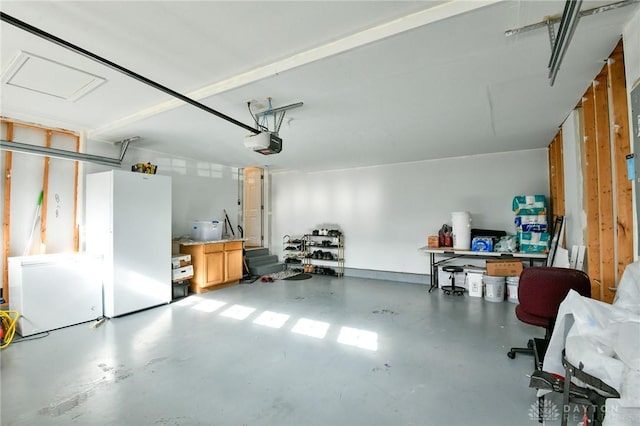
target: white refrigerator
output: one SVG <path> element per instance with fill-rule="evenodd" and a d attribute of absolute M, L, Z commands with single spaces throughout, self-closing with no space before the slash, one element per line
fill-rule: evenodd
<path fill-rule="evenodd" d="M 170 302 L 172 297 L 171 274 L 171 177 L 165 176 L 114 170 L 108 172 L 89 174 L 86 180 L 86 252 L 93 254 L 102 255 L 104 259 L 103 292 L 104 316 L 114 317 Z"/>

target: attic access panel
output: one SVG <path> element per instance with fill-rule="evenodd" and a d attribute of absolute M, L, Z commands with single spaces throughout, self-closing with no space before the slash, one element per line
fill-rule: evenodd
<path fill-rule="evenodd" d="M 8 85 L 44 94 L 68 101 L 75 102 L 107 81 L 105 78 L 87 72 L 37 55 L 27 52 L 21 51 L 11 64 L 2 77 L 2 82 Z"/>

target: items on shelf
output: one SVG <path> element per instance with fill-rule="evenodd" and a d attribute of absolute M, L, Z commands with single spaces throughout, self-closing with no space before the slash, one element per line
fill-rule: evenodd
<path fill-rule="evenodd" d="M 438 232 L 438 241 L 439 247 L 453 247 L 452 227 L 447 224 L 444 224 Z"/>
<path fill-rule="evenodd" d="M 289 235 L 283 236 L 283 253 L 284 261 L 288 269 L 294 268 L 299 270 L 302 265 L 302 272 L 324 275 L 336 276 L 341 277 L 344 273 L 344 237 L 342 231 L 338 229 L 332 229 L 322 228 L 320 229 L 315 229 L 299 238 L 293 238 Z"/>
<path fill-rule="evenodd" d="M 293 238 L 289 235 L 285 235 L 283 238 L 283 253 L 284 261 L 286 269 L 296 271 L 303 272 L 301 267 L 303 262 L 304 251 L 304 247 L 303 245 L 304 241 L 300 238 Z"/>
<path fill-rule="evenodd" d="M 546 253 L 549 249 L 550 236 L 548 232 L 546 199 L 544 195 L 519 195 L 514 197 L 512 204 L 512 209 L 515 214 L 514 221 L 518 238 L 519 251 L 527 253 Z"/>
<path fill-rule="evenodd" d="M 432 248 L 438 248 L 439 246 L 439 237 L 437 236 L 432 235 L 427 237 L 427 247 Z"/>
<path fill-rule="evenodd" d="M 324 275 L 343 276 L 344 272 L 344 237 L 342 231 L 335 229 L 327 229 L 323 228 L 318 230 L 314 230 L 309 234 L 303 235 L 303 246 L 304 250 L 303 257 L 306 272 Z"/>
<path fill-rule="evenodd" d="M 149 162 L 145 163 L 137 163 L 133 165 L 132 164 L 131 171 L 136 172 L 150 174 L 156 174 L 157 169 L 157 165 L 152 164 Z"/>
<path fill-rule="evenodd" d="M 481 252 L 489 252 L 493 251 L 493 238 L 489 237 L 473 237 L 472 243 L 471 250 Z"/>

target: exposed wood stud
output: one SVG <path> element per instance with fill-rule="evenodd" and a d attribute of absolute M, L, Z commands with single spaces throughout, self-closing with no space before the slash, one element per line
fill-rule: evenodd
<path fill-rule="evenodd" d="M 586 218 L 586 229 L 587 271 L 591 281 L 591 298 L 602 301 L 599 235 L 599 189 L 597 167 L 597 155 L 594 102 L 594 90 L 593 86 L 588 89 L 583 98 L 582 107 L 584 140 L 582 148 L 584 168 L 584 194 Z"/>
<path fill-rule="evenodd" d="M 37 250 L 38 253 L 42 254 L 46 254 L 46 241 L 47 219 L 48 195 L 49 172 L 50 166 L 50 157 L 44 157 L 43 176 L 43 183 L 42 187 L 43 195 L 41 206 L 40 235 L 40 244 Z M 51 147 L 52 131 L 46 131 L 46 140 L 45 145 L 48 149 Z"/>
<path fill-rule="evenodd" d="M 549 209 L 551 216 L 551 221 L 553 224 L 554 215 L 554 211 L 556 202 L 555 198 L 557 191 L 556 192 L 557 180 L 557 172 L 556 170 L 554 150 L 555 146 L 555 138 L 554 138 L 548 148 L 548 158 L 549 174 L 550 192 Z"/>
<path fill-rule="evenodd" d="M 557 206 L 555 209 L 556 217 L 565 215 L 565 205 L 564 182 L 564 162 L 563 135 L 561 129 L 556 136 L 556 143 L 555 154 L 556 168 L 558 177 L 556 201 L 557 199 Z"/>
<path fill-rule="evenodd" d="M 627 179 L 626 157 L 631 151 L 628 127 L 628 110 L 622 39 L 613 52 L 608 63 L 610 92 L 611 96 L 610 117 L 612 130 L 611 135 L 613 145 L 615 172 L 616 231 L 617 257 L 616 284 L 620 279 L 626 266 L 633 262 L 633 217 L 632 186 L 631 181 Z"/>
<path fill-rule="evenodd" d="M 561 169 L 558 160 L 558 134 L 556 134 L 552 143 L 552 146 L 550 151 L 551 155 L 550 162 L 553 166 L 553 176 L 554 182 L 551 189 L 553 191 L 552 198 L 551 208 L 552 218 L 552 223 L 558 215 L 558 209 L 560 201 L 558 197 L 559 196 L 559 192 Z"/>
<path fill-rule="evenodd" d="M 74 180 L 73 221 L 74 226 L 73 235 L 73 248 L 75 252 L 79 252 L 79 226 L 77 221 L 78 199 L 78 193 L 79 171 L 79 163 L 80 162 L 76 161 L 74 167 Z M 80 151 L 80 138 L 77 134 L 75 137 L 75 151 L 78 152 Z"/>
<path fill-rule="evenodd" d="M 597 84 L 594 91 L 595 122 L 597 149 L 597 166 L 599 189 L 599 228 L 600 232 L 599 237 L 601 268 L 602 300 L 611 303 L 613 299 L 613 295 L 609 288 L 615 286 L 615 274 L 616 270 L 615 257 L 615 248 L 614 217 L 613 202 L 614 204 L 612 173 L 611 142 L 610 138 L 609 121 L 608 88 L 607 87 L 608 71 L 606 65 L 596 78 Z"/>
<path fill-rule="evenodd" d="M 562 130 L 560 129 L 549 146 L 548 149 L 549 174 L 550 192 L 550 208 L 551 222 L 553 223 L 558 216 L 565 216 L 564 178 L 563 155 L 563 143 Z"/>
<path fill-rule="evenodd" d="M 2 256 L 3 278 L 2 287 L 3 285 L 3 296 L 6 302 L 3 306 L 7 305 L 9 302 L 8 269 L 8 260 L 10 249 L 10 229 L 11 187 L 12 157 L 12 152 L 8 151 L 5 154 L 4 183 L 3 214 L 3 251 Z M 13 141 L 14 132 L 13 123 L 7 121 L 6 126 L 6 140 Z"/>

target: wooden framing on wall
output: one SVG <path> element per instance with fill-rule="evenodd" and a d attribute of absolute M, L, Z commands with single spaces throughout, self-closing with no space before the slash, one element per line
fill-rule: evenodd
<path fill-rule="evenodd" d="M 623 46 L 620 40 L 607 62 L 583 96 L 582 101 L 582 133 L 584 138 L 582 147 L 584 186 L 584 206 L 586 218 L 587 271 L 592 281 L 592 298 L 610 303 L 614 300 L 616 287 L 626 266 L 633 261 L 633 238 L 634 234 L 632 189 L 626 175 L 626 155 L 630 153 L 627 95 L 625 84 Z M 549 147 L 550 187 L 552 203 L 565 202 L 555 195 L 559 193 L 558 187 L 562 186 L 560 173 L 557 169 L 557 136 Z M 553 215 L 561 210 L 553 205 Z"/>
<path fill-rule="evenodd" d="M 582 151 L 584 159 L 584 201 L 587 225 L 586 236 L 587 242 L 586 246 L 588 265 L 587 272 L 591 279 L 591 290 L 592 298 L 602 301 L 602 289 L 600 265 L 599 227 L 588 224 L 600 224 L 599 211 L 599 190 L 597 166 L 597 149 L 595 123 L 594 92 L 592 85 L 584 95 L 582 100 L 583 130 L 584 137 Z"/>
<path fill-rule="evenodd" d="M 595 124 L 596 134 L 598 187 L 599 197 L 599 220 L 600 272 L 600 280 L 602 287 L 602 301 L 612 301 L 613 296 L 608 289 L 615 286 L 615 269 L 614 237 L 614 215 L 612 169 L 611 145 L 609 121 L 608 87 L 607 89 L 608 71 L 605 66 L 593 83 L 594 87 Z"/>
<path fill-rule="evenodd" d="M 632 181 L 627 178 L 626 155 L 631 152 L 630 131 L 629 133 L 626 81 L 624 67 L 624 58 L 622 42 L 620 42 L 608 60 L 608 83 L 610 95 L 610 112 L 611 136 L 613 151 L 617 155 L 613 158 L 615 173 L 614 180 L 615 184 L 616 228 L 617 279 L 619 280 L 626 266 L 633 261 L 633 214 Z"/>
<path fill-rule="evenodd" d="M 551 223 L 554 223 L 556 218 L 565 215 L 564 173 L 563 158 L 563 143 L 562 130 L 560 130 L 555 137 L 549 146 L 548 151 L 549 172 L 550 192 L 550 201 Z"/>
<path fill-rule="evenodd" d="M 79 226 L 77 223 L 78 199 L 77 193 L 79 178 L 79 163 L 77 160 L 74 165 L 74 183 L 75 193 L 73 209 L 74 227 L 73 246 L 75 252 L 79 251 Z M 75 151 L 80 153 L 80 138 L 77 134 L 75 137 Z"/>
<path fill-rule="evenodd" d="M 12 255 L 19 255 L 23 254 L 12 254 L 11 239 L 11 228 L 12 224 L 11 211 L 12 197 L 19 196 L 21 191 L 12 191 L 12 184 L 16 184 L 15 179 L 11 180 L 14 167 L 21 167 L 16 162 L 18 157 L 13 155 L 12 151 L 5 151 L 4 177 L 3 218 L 3 240 L 2 263 L 3 270 L 2 281 L 3 295 L 7 302 L 11 302 L 8 286 L 8 258 Z M 3 138 L 10 142 L 14 140 L 16 127 L 28 129 L 43 133 L 44 141 L 43 146 L 51 147 L 53 135 L 71 137 L 76 151 L 79 152 L 80 142 L 79 137 L 76 133 L 62 129 L 50 129 L 31 124 L 18 122 L 5 118 L 0 118 L 0 122 L 5 124 L 6 134 Z M 50 157 L 44 157 L 42 168 L 43 175 L 42 184 L 43 196 L 41 208 L 40 228 L 38 253 L 47 253 L 46 247 L 47 229 L 47 202 L 48 196 Z M 73 239 L 73 250 L 78 251 L 79 241 L 77 221 L 79 165 L 76 160 L 73 179 L 73 229 L 69 229 Z"/>
<path fill-rule="evenodd" d="M 44 169 L 42 187 L 43 195 L 41 205 L 40 232 L 40 243 L 38 246 L 38 253 L 42 254 L 46 253 L 46 242 L 48 195 L 49 177 L 50 161 L 50 157 L 46 156 L 44 158 L 43 171 Z M 50 148 L 51 146 L 52 133 L 49 129 L 46 133 L 45 147 Z"/>
<path fill-rule="evenodd" d="M 3 210 L 3 249 L 2 253 L 3 281 L 2 279 L 3 295 L 4 299 L 8 302 L 8 259 L 10 247 L 10 211 L 11 189 L 11 178 L 12 160 L 13 156 L 11 151 L 5 151 L 4 187 Z M 6 140 L 11 142 L 13 139 L 13 123 L 6 123 Z"/>

